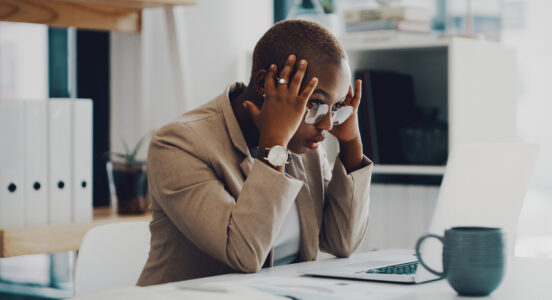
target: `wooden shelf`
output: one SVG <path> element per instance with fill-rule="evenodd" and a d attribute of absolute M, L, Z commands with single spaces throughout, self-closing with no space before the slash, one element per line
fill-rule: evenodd
<path fill-rule="evenodd" d="M 444 175 L 445 170 L 446 166 L 432 166 L 410 165 L 375 165 L 373 171 L 374 174 L 390 174 L 413 175 Z"/>
<path fill-rule="evenodd" d="M 94 210 L 94 221 L 83 223 L 57 224 L 53 224 L 15 228 L 0 229 L 0 257 L 8 257 L 24 255 L 47 253 L 53 253 L 74 250 L 78 250 L 82 239 L 86 232 L 92 228 L 101 225 L 111 223 L 127 221 L 151 221 L 151 212 L 141 215 L 118 215 L 113 212 L 112 208 L 99 208 Z"/>
<path fill-rule="evenodd" d="M 427 38 L 425 39 L 416 40 L 410 41 L 378 41 L 370 42 L 358 41 L 354 41 L 346 40 L 342 41 L 344 48 L 348 51 L 357 51 L 380 50 L 387 50 L 418 49 L 446 47 L 450 45 L 453 39 L 433 39 Z"/>
<path fill-rule="evenodd" d="M 0 21 L 6 21 L 36 23 L 64 27 L 75 27 L 84 29 L 103 30 L 109 30 L 125 32 L 140 32 L 141 28 L 141 15 L 142 9 L 147 8 L 165 6 L 169 6 L 192 5 L 196 4 L 196 0 L 46 0 L 28 0 L 24 1 L 16 0 L 0 0 Z"/>

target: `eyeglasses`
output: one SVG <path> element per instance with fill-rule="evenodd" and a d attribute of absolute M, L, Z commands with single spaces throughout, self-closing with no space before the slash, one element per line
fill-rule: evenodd
<path fill-rule="evenodd" d="M 316 124 L 323 120 L 327 114 L 329 110 L 329 104 L 313 103 L 308 104 L 308 110 L 305 117 L 305 124 Z M 333 125 L 339 125 L 343 123 L 352 115 L 353 111 L 353 107 L 342 104 L 335 109 L 332 107 L 330 118 Z"/>

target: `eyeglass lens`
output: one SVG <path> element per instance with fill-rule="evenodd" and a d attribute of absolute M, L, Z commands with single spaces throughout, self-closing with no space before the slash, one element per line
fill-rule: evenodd
<path fill-rule="evenodd" d="M 305 123 L 310 124 L 315 124 L 319 122 L 325 117 L 329 110 L 329 106 L 325 104 L 314 104 L 308 111 L 305 117 Z"/>
<path fill-rule="evenodd" d="M 325 117 L 329 110 L 329 106 L 326 104 L 314 104 L 308 111 L 305 117 L 305 123 L 310 124 L 315 124 L 321 121 Z M 345 122 L 352 113 L 354 109 L 350 106 L 342 106 L 336 110 L 331 112 L 331 120 L 333 125 L 339 125 Z"/>
<path fill-rule="evenodd" d="M 334 112 L 333 111 L 332 120 L 333 125 L 339 125 L 343 123 L 352 115 L 353 111 L 353 107 L 349 106 L 342 106 Z"/>

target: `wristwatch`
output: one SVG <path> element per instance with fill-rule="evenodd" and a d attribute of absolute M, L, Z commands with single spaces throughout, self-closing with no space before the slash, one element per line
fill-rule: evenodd
<path fill-rule="evenodd" d="M 279 167 L 284 165 L 287 163 L 289 156 L 289 150 L 280 145 L 276 145 L 270 148 L 256 148 L 256 158 L 262 158 L 268 161 L 272 166 Z"/>

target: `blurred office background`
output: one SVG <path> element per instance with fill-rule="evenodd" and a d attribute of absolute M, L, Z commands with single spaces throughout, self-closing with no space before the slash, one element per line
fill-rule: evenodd
<path fill-rule="evenodd" d="M 51 27 L 44 25 L 0 21 L 0 98 L 33 99 L 47 99 L 51 97 L 77 97 L 92 98 L 94 102 L 94 207 L 109 206 L 109 193 L 104 161 L 101 156 L 105 151 L 123 151 L 123 140 L 131 144 L 188 110 L 200 106 L 221 93 L 227 85 L 237 81 L 248 81 L 251 54 L 255 43 L 274 22 L 284 18 L 294 1 L 264 0 L 197 0 L 195 5 L 176 7 L 172 10 L 161 8 L 146 9 L 143 13 L 141 34 Z M 521 256 L 552 257 L 552 222 L 548 215 L 552 208 L 552 135 L 547 128 L 552 128 L 552 119 L 548 116 L 552 108 L 549 73 L 552 68 L 552 38 L 549 31 L 552 26 L 552 2 L 537 0 L 472 0 L 473 32 L 516 50 L 517 102 L 517 140 L 542 144 L 534 177 L 521 214 L 516 251 Z M 75 252 L 55 254 L 0 258 L 0 299 L 64 298 L 72 295 L 72 276 Z M 401 4 L 425 7 L 431 12 L 433 35 L 464 33 L 467 0 L 403 0 Z M 323 0 L 339 16 L 346 9 L 377 7 L 372 0 Z M 146 157 L 147 147 L 143 147 L 137 156 Z"/>

